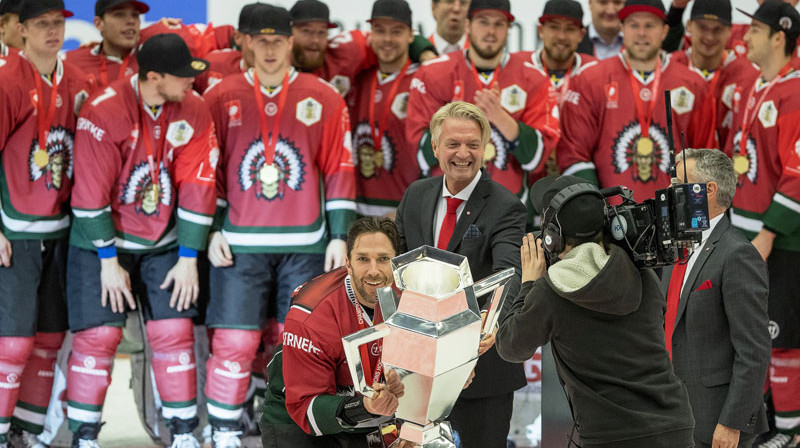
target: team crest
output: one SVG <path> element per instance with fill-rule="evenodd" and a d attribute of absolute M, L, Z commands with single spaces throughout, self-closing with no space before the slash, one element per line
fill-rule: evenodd
<path fill-rule="evenodd" d="M 193 127 L 185 120 L 182 120 L 170 123 L 167 130 L 166 139 L 173 148 L 187 144 L 192 138 L 194 131 Z"/>
<path fill-rule="evenodd" d="M 332 78 L 329 82 L 338 91 L 340 95 L 344 97 L 350 91 L 351 85 L 350 80 L 348 77 L 341 75 L 337 75 Z"/>
<path fill-rule="evenodd" d="M 355 147 L 358 149 L 354 155 L 354 163 L 359 169 L 359 171 L 364 178 L 369 179 L 375 177 L 380 177 L 381 169 L 391 174 L 393 168 L 395 153 L 392 140 L 385 133 L 382 137 L 381 146 L 381 151 L 376 150 L 373 143 L 372 130 L 368 123 L 362 122 L 356 127 L 355 136 Z"/>
<path fill-rule="evenodd" d="M 297 103 L 296 116 L 297 120 L 303 123 L 307 126 L 311 126 L 320 121 L 322 113 L 322 106 L 318 101 L 311 97 L 309 97 Z"/>
<path fill-rule="evenodd" d="M 159 215 L 159 204 L 166 206 L 170 205 L 173 194 L 171 178 L 167 169 L 162 161 L 159 168 L 159 178 L 155 183 L 151 177 L 150 165 L 145 160 L 133 166 L 131 170 L 128 180 L 121 190 L 120 201 L 123 205 L 136 204 L 135 209 L 137 213 L 141 213 L 147 216 L 155 215 Z"/>
<path fill-rule="evenodd" d="M 396 117 L 401 120 L 406 119 L 407 115 L 407 107 L 409 95 L 408 91 L 396 95 L 393 101 L 391 106 L 391 110 Z"/>
<path fill-rule="evenodd" d="M 633 179 L 643 182 L 655 181 L 658 176 L 658 171 L 667 174 L 670 160 L 668 146 L 667 132 L 656 125 L 651 123 L 649 130 L 649 137 L 642 138 L 641 127 L 638 121 L 631 121 L 623 130 L 618 133 L 613 145 L 613 162 L 616 173 L 623 173 L 632 168 Z"/>
<path fill-rule="evenodd" d="M 295 191 L 301 191 L 302 185 L 305 181 L 305 164 L 299 151 L 290 141 L 281 138 L 275 147 L 274 165 L 276 169 L 271 176 L 262 176 L 262 168 L 265 162 L 264 145 L 260 138 L 253 141 L 246 152 L 239 168 L 239 182 L 243 192 L 254 188 L 256 197 L 271 201 L 277 198 L 282 200 L 284 196 L 284 189 L 287 187 Z"/>
<path fill-rule="evenodd" d="M 734 168 L 738 174 L 746 176 L 749 179 L 751 183 L 756 184 L 758 169 L 758 160 L 755 139 L 751 136 L 748 137 L 744 154 L 744 159 L 741 159 L 740 150 L 742 133 L 739 129 L 736 133 L 733 139 L 733 154 Z"/>
<path fill-rule="evenodd" d="M 524 108 L 527 100 L 527 92 L 516 84 L 510 86 L 505 88 L 501 91 L 501 105 L 511 114 L 518 112 Z"/>
<path fill-rule="evenodd" d="M 73 169 L 73 135 L 66 129 L 60 126 L 52 127 L 48 135 L 45 149 L 40 149 L 38 139 L 34 140 L 29 151 L 29 173 L 31 182 L 44 178 L 47 190 L 55 189 L 59 191 L 63 184 L 65 174 L 68 179 L 72 179 Z"/>
<path fill-rule="evenodd" d="M 695 95 L 687 88 L 682 86 L 671 90 L 671 98 L 672 108 L 676 114 L 681 115 L 692 111 L 695 100 Z"/>
<path fill-rule="evenodd" d="M 778 112 L 776 107 L 774 101 L 770 100 L 762 104 L 759 110 L 758 116 L 759 120 L 764 128 L 770 128 L 776 125 L 778 116 Z"/>

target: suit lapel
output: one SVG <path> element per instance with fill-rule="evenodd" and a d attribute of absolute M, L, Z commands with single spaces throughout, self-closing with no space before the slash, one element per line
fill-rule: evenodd
<path fill-rule="evenodd" d="M 436 246 L 436 242 L 434 240 L 434 233 L 433 229 L 436 212 L 436 207 L 438 200 L 442 193 L 442 188 L 443 176 L 439 176 L 438 179 L 430 189 L 424 193 L 422 200 L 422 206 L 421 213 L 423 226 L 422 230 L 423 242 L 424 245 Z"/>
<path fill-rule="evenodd" d="M 481 177 L 465 206 L 457 222 L 452 236 L 448 244 L 447 251 L 454 252 L 462 240 L 465 232 L 475 221 L 486 204 L 486 197 L 490 195 L 490 191 L 488 182 L 490 177 L 483 171 Z"/>

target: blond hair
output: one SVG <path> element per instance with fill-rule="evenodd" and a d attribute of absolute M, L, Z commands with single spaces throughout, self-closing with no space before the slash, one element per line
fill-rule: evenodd
<path fill-rule="evenodd" d="M 491 125 L 483 112 L 476 106 L 467 102 L 455 101 L 442 106 L 433 116 L 430 123 L 431 139 L 432 143 L 438 146 L 443 124 L 446 119 L 455 119 L 470 120 L 474 122 L 479 126 L 481 133 L 481 146 L 485 147 L 489 142 L 491 131 Z"/>

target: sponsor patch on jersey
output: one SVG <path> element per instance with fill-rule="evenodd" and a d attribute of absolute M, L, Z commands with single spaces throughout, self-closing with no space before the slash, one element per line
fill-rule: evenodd
<path fill-rule="evenodd" d="M 688 88 L 682 86 L 671 90 L 671 98 L 672 108 L 677 115 L 682 115 L 692 111 L 694 106 L 695 96 Z"/>
<path fill-rule="evenodd" d="M 619 101 L 619 91 L 618 84 L 616 81 L 605 84 L 604 89 L 606 96 L 607 100 L 606 109 L 617 109 L 619 106 L 618 99 Z"/>
<path fill-rule="evenodd" d="M 406 119 L 407 115 L 407 107 L 409 95 L 408 91 L 396 95 L 391 106 L 391 110 L 396 117 L 401 120 Z"/>
<path fill-rule="evenodd" d="M 770 100 L 762 104 L 759 110 L 758 117 L 761 123 L 764 128 L 770 128 L 776 125 L 778 116 L 778 112 L 776 107 L 774 101 Z"/>
<path fill-rule="evenodd" d="M 329 83 L 334 86 L 334 87 L 339 93 L 343 97 L 347 95 L 351 88 L 351 83 L 349 78 L 345 76 L 341 75 L 337 75 L 330 79 Z"/>
<path fill-rule="evenodd" d="M 524 108 L 527 100 L 527 92 L 519 86 L 514 84 L 501 90 L 501 105 L 511 114 L 518 112 Z"/>
<path fill-rule="evenodd" d="M 283 332 L 283 344 L 284 348 L 288 347 L 296 349 L 303 351 L 307 353 L 312 353 L 318 356 L 321 352 L 321 349 L 320 349 L 314 345 L 313 341 L 307 338 L 302 336 L 298 336 L 292 333 L 288 332 Z"/>
<path fill-rule="evenodd" d="M 91 135 L 96 141 L 101 142 L 104 136 L 106 131 L 102 129 L 89 120 L 81 116 L 78 120 L 76 130 L 79 131 L 85 131 Z"/>
<path fill-rule="evenodd" d="M 193 127 L 185 120 L 181 120 L 179 121 L 170 123 L 166 135 L 166 139 L 173 147 L 177 147 L 184 145 L 190 141 L 194 133 Z"/>
<path fill-rule="evenodd" d="M 413 78 L 410 84 L 410 90 L 418 90 L 421 94 L 426 94 L 426 87 L 423 81 L 417 78 Z"/>
<path fill-rule="evenodd" d="M 320 121 L 322 113 L 322 105 L 318 101 L 311 97 L 307 97 L 307 98 L 297 103 L 296 116 L 297 120 L 303 123 L 307 126 L 311 126 Z"/>
<path fill-rule="evenodd" d="M 234 127 L 242 125 L 242 117 L 241 104 L 240 100 L 232 100 L 225 103 L 225 109 L 228 115 L 228 127 Z"/>

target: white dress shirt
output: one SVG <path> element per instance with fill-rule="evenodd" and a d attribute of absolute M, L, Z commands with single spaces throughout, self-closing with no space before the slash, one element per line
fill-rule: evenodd
<path fill-rule="evenodd" d="M 449 42 L 434 32 L 431 37 L 433 44 L 437 51 L 439 55 L 444 55 L 448 53 L 459 51 L 463 50 L 465 46 L 467 37 L 465 33 L 454 45 Z"/>
<path fill-rule="evenodd" d="M 600 60 L 606 59 L 614 56 L 620 53 L 623 43 L 623 38 L 621 30 L 612 40 L 611 44 L 607 44 L 597 31 L 592 23 L 588 28 L 588 35 L 593 44 L 595 57 Z"/>
<path fill-rule="evenodd" d="M 687 263 L 687 268 L 684 274 L 681 291 L 681 296 L 683 291 L 683 287 L 686 286 L 686 281 L 692 270 L 699 253 L 704 249 L 708 238 L 716 226 L 722 218 L 724 214 L 720 214 L 710 220 L 709 229 L 702 232 L 701 242 L 695 249 L 691 255 Z"/>
<path fill-rule="evenodd" d="M 473 180 L 463 189 L 455 195 L 451 194 L 447 188 L 446 183 L 446 179 L 443 178 L 443 186 L 442 193 L 438 201 L 435 213 L 434 226 L 434 240 L 433 245 L 436 246 L 438 242 L 442 223 L 445 217 L 447 210 L 447 203 L 446 198 L 451 197 L 464 200 L 457 209 L 457 222 L 465 206 L 481 177 L 481 172 L 479 170 Z"/>

